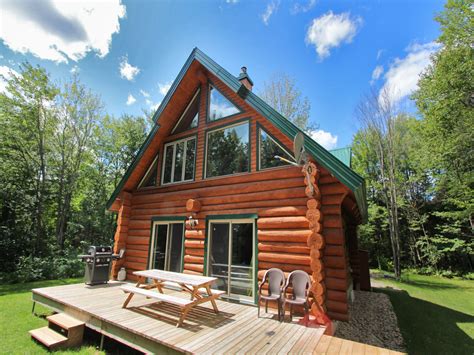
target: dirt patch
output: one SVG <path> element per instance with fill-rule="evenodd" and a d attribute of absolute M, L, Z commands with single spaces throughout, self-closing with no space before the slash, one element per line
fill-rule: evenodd
<path fill-rule="evenodd" d="M 350 318 L 350 322 L 338 322 L 336 329 L 335 336 L 341 338 L 385 348 L 397 351 L 406 352 L 403 338 L 398 327 L 396 316 L 389 298 L 386 294 L 361 291 L 354 291 L 355 301 L 349 306 Z"/>

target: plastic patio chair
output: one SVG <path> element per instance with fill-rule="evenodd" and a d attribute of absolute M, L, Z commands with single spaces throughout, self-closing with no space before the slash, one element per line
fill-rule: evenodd
<path fill-rule="evenodd" d="M 263 277 L 261 284 L 259 285 L 258 310 L 258 317 L 260 317 L 260 306 L 261 300 L 265 300 L 265 312 L 268 312 L 268 301 L 277 301 L 278 307 L 278 316 L 279 322 L 281 319 L 282 295 L 283 286 L 285 282 L 285 277 L 283 271 L 277 268 L 271 268 L 266 271 Z M 268 295 L 262 294 L 263 285 L 268 282 Z"/>
<path fill-rule="evenodd" d="M 290 306 L 290 322 L 292 319 L 293 305 L 300 305 L 304 306 L 305 316 L 309 314 L 309 305 L 308 298 L 309 292 L 311 285 L 311 281 L 309 275 L 305 271 L 299 270 L 295 270 L 289 274 L 286 284 L 284 288 L 283 311 L 283 319 L 285 315 L 285 306 L 287 302 Z M 291 298 L 287 298 L 287 288 L 291 285 L 293 292 Z"/>

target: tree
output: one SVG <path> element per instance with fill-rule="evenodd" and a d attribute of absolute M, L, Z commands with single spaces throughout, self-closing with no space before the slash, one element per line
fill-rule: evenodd
<path fill-rule="evenodd" d="M 309 119 L 311 106 L 308 97 L 302 97 L 302 93 L 296 86 L 295 79 L 284 73 L 279 74 L 274 74 L 269 82 L 264 82 L 264 86 L 263 90 L 259 95 L 261 98 L 299 128 L 305 130 L 310 129 L 309 125 Z"/>

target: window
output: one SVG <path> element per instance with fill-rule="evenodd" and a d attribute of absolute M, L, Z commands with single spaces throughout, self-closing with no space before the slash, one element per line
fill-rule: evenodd
<path fill-rule="evenodd" d="M 184 231 L 184 222 L 155 222 L 153 226 L 153 231 L 151 243 L 151 257 L 149 263 L 149 268 L 177 272 L 182 272 L 183 247 Z"/>
<path fill-rule="evenodd" d="M 245 122 L 215 130 L 207 133 L 206 170 L 206 177 L 212 177 L 240 173 L 249 171 L 250 152 L 249 145 L 249 123 Z"/>
<path fill-rule="evenodd" d="M 289 165 L 289 163 L 274 157 L 279 156 L 288 160 L 293 161 L 294 159 L 290 153 L 278 142 L 263 129 L 259 127 L 259 140 L 258 161 L 258 165 L 259 169 L 265 169 L 287 165 Z"/>
<path fill-rule="evenodd" d="M 138 187 L 139 188 L 156 186 L 157 184 L 157 179 L 158 173 L 157 171 L 158 155 L 157 155 L 148 169 L 141 181 Z"/>
<path fill-rule="evenodd" d="M 190 137 L 188 138 L 182 139 L 165 145 L 162 179 L 162 184 L 166 184 L 187 181 L 192 181 L 194 178 L 196 144 L 196 137 Z"/>
<path fill-rule="evenodd" d="M 198 89 L 184 111 L 171 133 L 175 134 L 183 132 L 189 129 L 196 128 L 198 124 L 199 112 L 199 106 L 200 90 Z"/>
<path fill-rule="evenodd" d="M 209 121 L 213 121 L 218 120 L 222 118 L 230 116 L 240 112 L 240 109 L 235 106 L 234 104 L 215 88 L 211 84 L 209 87 L 209 108 L 208 117 Z"/>

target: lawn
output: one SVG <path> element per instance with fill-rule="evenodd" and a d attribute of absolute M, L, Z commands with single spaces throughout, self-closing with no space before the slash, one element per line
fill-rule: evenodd
<path fill-rule="evenodd" d="M 455 279 L 450 279 L 434 276 L 427 276 L 405 273 L 401 282 L 385 279 L 379 280 L 388 285 L 402 290 L 386 288 L 379 290 L 389 295 L 398 319 L 399 325 L 407 346 L 409 354 L 474 354 L 474 281 Z"/>

